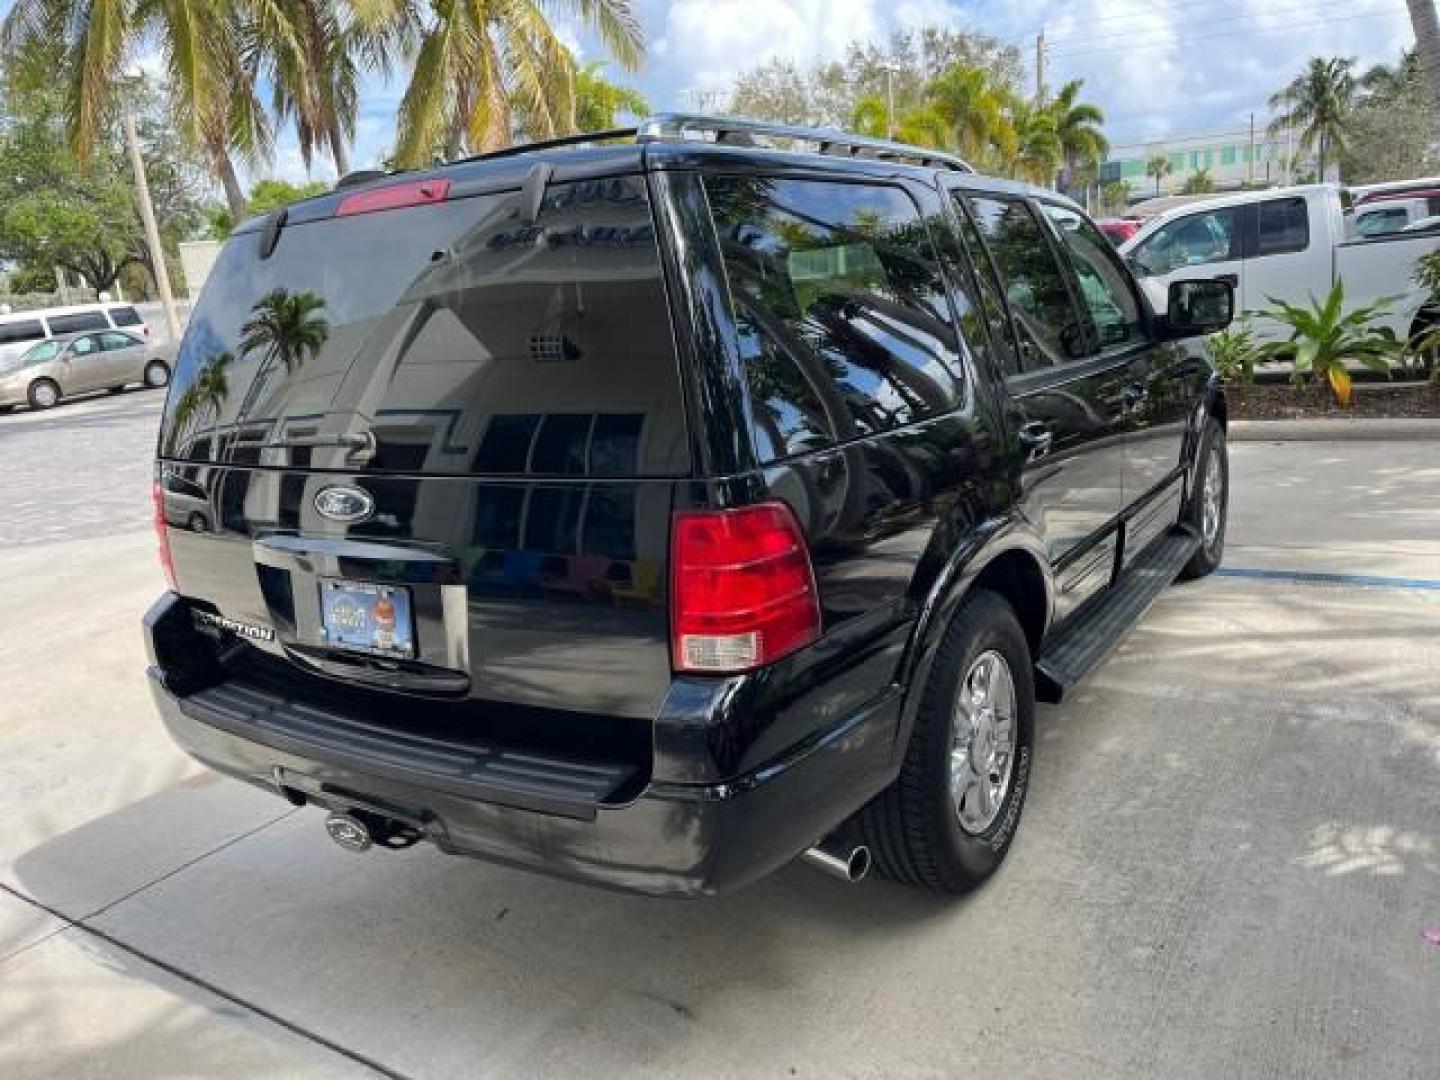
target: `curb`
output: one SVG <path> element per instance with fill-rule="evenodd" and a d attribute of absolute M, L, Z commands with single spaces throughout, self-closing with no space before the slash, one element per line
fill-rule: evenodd
<path fill-rule="evenodd" d="M 1339 418 L 1300 420 L 1233 420 L 1228 424 L 1227 435 L 1230 442 L 1259 441 L 1440 441 L 1440 419 L 1420 418 L 1398 419 L 1353 419 Z"/>

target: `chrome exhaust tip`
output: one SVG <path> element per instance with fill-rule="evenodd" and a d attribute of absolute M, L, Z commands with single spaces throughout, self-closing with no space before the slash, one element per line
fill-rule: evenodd
<path fill-rule="evenodd" d="M 835 841 L 832 837 L 827 839 L 803 852 L 803 859 L 817 868 L 851 883 L 859 882 L 869 873 L 872 861 L 868 846 Z"/>

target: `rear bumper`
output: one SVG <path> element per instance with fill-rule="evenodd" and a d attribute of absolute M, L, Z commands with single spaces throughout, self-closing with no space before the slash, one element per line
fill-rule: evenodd
<path fill-rule="evenodd" d="M 840 824 L 888 783 L 901 696 L 890 692 L 759 769 L 717 785 L 646 781 L 624 791 L 622 802 L 568 800 L 555 783 L 583 783 L 574 779 L 519 785 L 503 777 L 488 787 L 485 769 L 448 761 L 433 747 L 390 742 L 367 747 L 363 731 L 306 735 L 306 726 L 273 723 L 274 709 L 239 709 L 237 695 L 256 696 L 247 688 L 228 698 L 211 691 L 182 692 L 185 683 L 152 662 L 148 678 L 159 712 L 175 742 L 203 764 L 290 798 L 337 810 L 369 809 L 412 825 L 444 850 L 598 885 L 656 895 L 703 895 L 743 886 L 782 866 Z M 146 618 L 155 659 L 153 619 Z"/>

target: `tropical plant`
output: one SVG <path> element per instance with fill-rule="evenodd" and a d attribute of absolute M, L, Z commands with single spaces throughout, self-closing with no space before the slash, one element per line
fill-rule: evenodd
<path fill-rule="evenodd" d="M 1421 325 L 1410 341 L 1409 346 L 1415 369 L 1422 371 L 1429 369 L 1431 383 L 1440 386 L 1440 329 L 1440 249 L 1429 253 L 1417 259 L 1413 275 L 1414 282 L 1429 293 L 1429 298 L 1422 306 L 1419 321 Z"/>
<path fill-rule="evenodd" d="M 242 218 L 260 216 L 300 200 L 321 194 L 330 189 L 324 181 L 310 181 L 303 184 L 293 184 L 287 181 L 275 179 L 265 179 L 254 184 L 248 198 L 242 208 Z M 209 231 L 212 238 L 224 240 L 228 237 L 237 223 L 228 207 L 213 207 L 208 211 Z"/>
<path fill-rule="evenodd" d="M 575 101 L 575 130 L 581 132 L 615 130 L 621 113 L 637 118 L 648 116 L 651 110 L 644 97 L 633 88 L 608 81 L 602 74 L 605 66 L 604 62 L 592 62 L 576 70 L 574 87 Z"/>
<path fill-rule="evenodd" d="M 1291 328 L 1289 338 L 1282 342 L 1272 342 L 1259 348 L 1258 357 L 1268 359 L 1291 359 L 1293 364 L 1292 380 L 1300 385 L 1309 376 L 1315 381 L 1327 383 L 1341 407 L 1350 407 L 1353 386 L 1346 362 L 1353 362 L 1388 377 L 1393 364 L 1402 359 L 1406 345 L 1389 326 L 1373 326 L 1376 319 L 1387 310 L 1395 298 L 1386 298 L 1345 312 L 1343 281 L 1337 281 L 1324 301 L 1319 301 L 1312 294 L 1309 308 L 1293 305 L 1272 297 L 1267 299 L 1274 307 L 1263 314 Z"/>
<path fill-rule="evenodd" d="M 414 28 L 415 12 L 409 3 L 384 0 L 346 4 L 315 0 L 246 0 L 242 37 L 246 69 L 258 74 L 271 88 L 271 106 L 279 120 L 293 124 L 301 157 L 308 169 L 318 147 L 325 147 L 340 177 L 350 171 L 348 143 L 353 139 L 361 68 L 368 68 L 388 75 L 390 55 L 404 51 Z"/>
<path fill-rule="evenodd" d="M 1011 96 L 1007 87 L 997 83 L 990 72 L 982 68 L 957 65 L 945 71 L 930 83 L 927 89 L 928 100 L 935 114 L 949 132 L 954 146 L 964 155 L 978 160 L 987 156 L 1009 122 L 1007 112 Z"/>
<path fill-rule="evenodd" d="M 1056 142 L 1067 171 L 1073 174 L 1079 169 L 1097 163 L 1108 153 L 1109 143 L 1101 129 L 1105 115 L 1098 106 L 1079 100 L 1084 80 L 1076 79 L 1065 83 L 1047 107 L 1053 121 Z"/>
<path fill-rule="evenodd" d="M 1161 192 L 1161 185 L 1162 179 L 1173 171 L 1173 165 L 1169 157 L 1163 153 L 1157 153 L 1150 156 L 1146 161 L 1145 172 L 1146 176 L 1155 179 L 1155 196 L 1159 196 Z"/>
<path fill-rule="evenodd" d="M 1215 191 L 1215 182 L 1213 176 L 1208 169 L 1201 168 L 1187 176 L 1182 189 L 1184 194 L 1205 194 Z"/>
<path fill-rule="evenodd" d="M 1357 81 L 1353 71 L 1355 61 L 1350 58 L 1334 57 L 1310 59 L 1305 69 L 1283 89 L 1272 96 L 1269 102 L 1278 114 L 1268 127 L 1271 135 L 1279 135 L 1287 129 L 1298 129 L 1300 150 L 1317 153 L 1317 174 L 1323 179 L 1330 155 L 1345 148 L 1357 95 Z"/>
<path fill-rule="evenodd" d="M 1127 210 L 1133 197 L 1131 186 L 1128 181 L 1121 179 L 1105 184 L 1100 193 L 1102 206 L 1106 212 L 1120 214 Z"/>
<path fill-rule="evenodd" d="M 142 47 L 157 52 L 166 69 L 166 85 L 173 98 L 173 122 L 190 145 L 203 148 L 234 212 L 241 200 L 233 158 L 254 164 L 270 153 L 270 129 L 254 92 L 254 80 L 240 62 L 240 21 L 231 8 L 218 8 L 209 0 L 17 0 L 0 26 L 0 47 L 10 67 L 58 81 L 64 88 L 64 111 L 71 148 L 84 165 L 102 142 L 122 96 L 133 91 L 126 67 Z"/>
<path fill-rule="evenodd" d="M 1210 335 L 1206 340 L 1205 347 L 1217 374 L 1227 383 L 1251 384 L 1254 380 L 1254 367 L 1257 356 L 1257 346 L 1252 328 L 1247 321 L 1242 320 L 1225 329 Z"/>
<path fill-rule="evenodd" d="M 1043 184 L 1052 180 L 1062 154 L 1052 112 L 1046 108 L 1034 105 L 1023 98 L 1013 97 L 1009 109 L 1011 134 L 1009 143 L 1002 147 L 1002 154 L 1008 158 L 1008 170 L 1010 174 Z"/>
<path fill-rule="evenodd" d="M 479 152 L 509 145 L 517 129 L 534 138 L 550 137 L 573 130 L 575 121 L 575 75 L 573 58 L 547 18 L 548 0 L 496 0 L 467 3 L 460 0 L 436 0 L 420 35 L 413 71 L 399 107 L 396 158 L 402 166 L 422 165 L 439 155 L 454 157 L 467 149 Z M 630 0 L 581 0 L 563 7 L 596 32 L 612 57 L 627 71 L 637 67 L 643 55 L 643 33 Z M 390 0 L 408 5 L 416 0 Z"/>

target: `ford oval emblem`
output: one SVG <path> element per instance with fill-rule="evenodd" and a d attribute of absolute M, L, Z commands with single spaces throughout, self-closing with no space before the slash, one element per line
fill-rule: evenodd
<path fill-rule="evenodd" d="M 371 517 L 376 509 L 374 499 L 368 492 L 358 487 L 342 485 L 324 487 L 315 496 L 313 502 L 315 509 L 322 517 L 342 523 L 353 523 L 363 521 Z"/>

